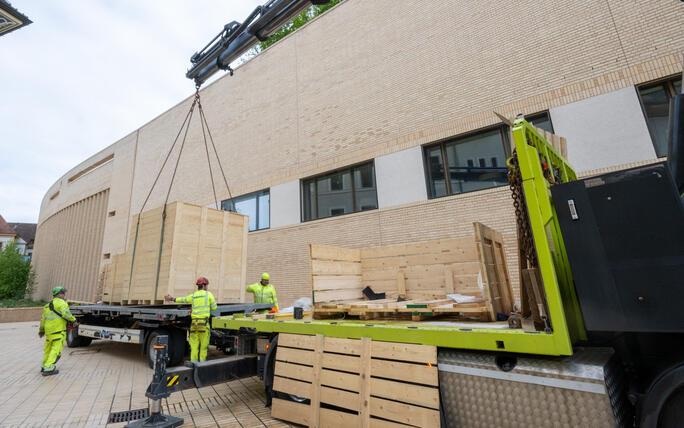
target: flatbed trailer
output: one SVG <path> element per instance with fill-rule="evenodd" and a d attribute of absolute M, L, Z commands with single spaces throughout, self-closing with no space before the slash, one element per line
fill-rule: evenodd
<path fill-rule="evenodd" d="M 154 346 L 157 336 L 164 335 L 168 337 L 168 351 L 171 366 L 180 363 L 186 353 L 186 333 L 190 326 L 191 316 L 191 309 L 189 305 L 137 306 L 127 306 L 96 304 L 81 304 L 71 306 L 71 312 L 79 323 L 78 327 L 67 329 L 67 346 L 72 348 L 89 345 L 93 339 L 143 345 L 142 352 L 148 359 L 148 363 L 152 368 L 155 357 Z M 232 304 L 220 305 L 211 312 L 214 318 L 233 314 L 242 314 L 271 309 L 271 304 Z M 228 354 L 234 345 L 220 330 L 212 332 L 210 343 Z"/>
<path fill-rule="evenodd" d="M 521 191 L 532 236 L 535 261 L 541 275 L 546 311 L 539 310 L 545 325 L 502 322 L 420 322 L 332 319 L 272 319 L 235 314 L 213 318 L 212 329 L 238 342 L 232 357 L 182 367 L 158 369 L 146 395 L 153 400 L 153 415 L 156 401 L 176 391 L 256 374 L 262 377 L 269 401 L 272 397 L 279 336 L 285 334 L 351 339 L 369 338 L 374 341 L 436 346 L 442 426 L 558 426 L 681 427 L 684 420 L 684 316 L 679 312 L 662 313 L 647 303 L 654 301 L 661 307 L 672 307 L 666 300 L 684 296 L 683 279 L 684 266 L 684 224 L 684 209 L 675 184 L 684 181 L 671 172 L 666 162 L 580 180 L 565 160 L 526 120 L 519 118 L 513 125 L 516 161 L 521 177 Z M 626 230 L 643 227 L 639 219 L 646 218 L 658 225 L 653 229 L 670 231 L 659 235 L 659 245 L 669 252 L 648 258 L 627 254 L 621 263 L 606 259 L 615 245 L 599 241 L 600 235 L 588 235 L 597 222 L 612 215 Z M 582 191 L 601 192 L 596 204 L 621 195 L 634 186 L 618 207 L 592 214 L 593 205 L 568 192 Z M 640 269 L 650 269 L 654 282 L 633 281 L 628 277 L 618 284 L 615 273 L 628 267 L 636 278 Z M 676 110 L 680 121 L 684 116 L 684 96 L 680 96 Z M 301 403 L 309 399 L 289 391 L 290 400 Z M 660 250 L 643 240 L 637 244 L 651 252 Z M 656 181 L 640 188 L 634 184 L 645 177 Z M 650 208 L 661 203 L 666 212 L 654 215 Z M 596 281 L 592 269 L 601 272 L 601 281 Z M 592 263 L 583 260 L 593 251 Z M 630 233 L 612 239 L 629 239 Z M 604 245 L 605 254 L 596 253 Z M 637 266 L 630 258 L 637 257 Z"/>

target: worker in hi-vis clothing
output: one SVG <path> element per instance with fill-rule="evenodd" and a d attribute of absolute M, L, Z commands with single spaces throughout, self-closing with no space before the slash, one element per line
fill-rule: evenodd
<path fill-rule="evenodd" d="M 177 303 L 192 303 L 190 335 L 189 333 L 189 342 L 191 350 L 191 361 L 196 362 L 206 360 L 207 353 L 210 337 L 210 322 L 211 310 L 217 309 L 217 303 L 212 293 L 207 290 L 209 282 L 207 278 L 199 277 L 196 282 L 198 289 L 192 294 L 185 297 L 175 298 L 169 295 L 165 296 L 166 301 L 174 301 Z"/>
<path fill-rule="evenodd" d="M 66 336 L 67 323 L 72 322 L 74 327 L 79 326 L 75 318 L 71 313 L 65 298 L 66 288 L 59 286 L 52 290 L 53 300 L 44 306 L 39 329 L 39 338 L 45 336 L 44 355 L 40 373 L 44 376 L 53 375 L 59 373 L 55 365 L 61 356 L 62 351 Z"/>
<path fill-rule="evenodd" d="M 278 312 L 278 306 L 275 287 L 270 284 L 270 275 L 267 273 L 262 273 L 260 282 L 249 285 L 247 285 L 246 290 L 254 294 L 254 303 L 268 303 L 273 304 L 273 309 L 269 312 Z"/>

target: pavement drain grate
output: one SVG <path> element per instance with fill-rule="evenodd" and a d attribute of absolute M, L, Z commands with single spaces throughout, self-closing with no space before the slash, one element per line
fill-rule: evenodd
<path fill-rule="evenodd" d="M 108 423 L 116 423 L 132 421 L 149 417 L 148 408 L 132 410 L 125 411 L 115 412 L 110 413 L 109 416 Z"/>

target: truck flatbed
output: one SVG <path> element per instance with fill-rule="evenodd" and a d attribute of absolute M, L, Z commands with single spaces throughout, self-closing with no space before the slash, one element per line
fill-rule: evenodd
<path fill-rule="evenodd" d="M 74 316 L 81 316 L 86 315 L 115 317 L 122 316 L 129 316 L 135 319 L 145 320 L 166 321 L 171 321 L 190 316 L 190 305 L 178 305 L 146 306 L 142 305 L 128 306 L 94 304 L 92 305 L 79 305 L 71 307 L 71 311 Z M 257 310 L 268 310 L 273 306 L 269 304 L 250 304 L 233 304 L 219 305 L 216 310 L 211 311 L 212 316 L 217 317 L 228 314 L 243 313 L 248 313 Z"/>

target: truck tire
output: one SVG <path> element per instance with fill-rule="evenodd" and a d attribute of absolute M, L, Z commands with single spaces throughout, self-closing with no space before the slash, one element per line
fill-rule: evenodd
<path fill-rule="evenodd" d="M 146 354 L 149 367 L 153 369 L 156 356 L 156 350 L 153 348 L 156 343 L 156 338 L 161 335 L 167 335 L 169 339 L 168 352 L 169 360 L 167 364 L 169 366 L 177 365 L 182 362 L 185 349 L 185 331 L 175 328 L 158 328 L 149 333 L 146 343 Z"/>
<path fill-rule="evenodd" d="M 658 426 L 663 428 L 680 427 L 684 420 L 684 385 L 677 390 L 670 394 L 661 411 L 658 423 Z"/>
<path fill-rule="evenodd" d="M 269 347 L 265 355 L 264 359 L 263 380 L 266 397 L 266 407 L 270 407 L 271 405 L 273 393 L 272 389 L 274 381 L 275 357 L 277 347 L 278 337 L 277 333 L 270 342 Z"/>
<path fill-rule="evenodd" d="M 310 401 L 309 399 L 291 394 L 274 393 L 273 390 L 274 376 L 275 364 L 277 349 L 278 336 L 276 335 L 271 341 L 268 349 L 265 355 L 263 376 L 263 380 L 266 397 L 266 407 L 271 407 L 272 399 L 274 397 L 282 398 L 299 403 L 304 403 Z"/>
<path fill-rule="evenodd" d="M 76 348 L 82 346 L 83 340 L 81 340 L 85 338 L 78 336 L 77 329 L 67 329 L 66 336 L 66 342 L 68 347 L 71 348 Z"/>
<path fill-rule="evenodd" d="M 684 413 L 682 406 L 684 406 L 684 364 L 670 368 L 660 374 L 652 383 L 640 408 L 639 426 L 643 428 L 676 428 L 681 427 L 682 420 Z"/>

